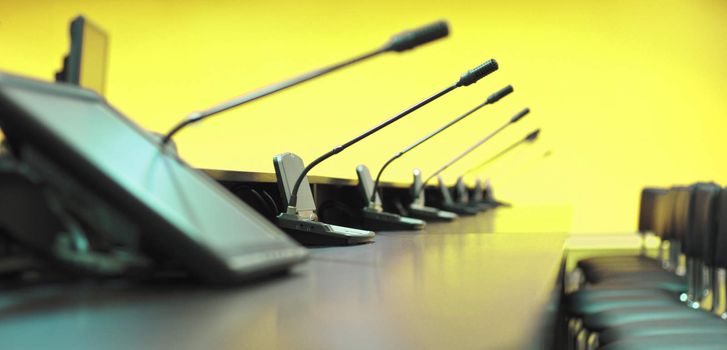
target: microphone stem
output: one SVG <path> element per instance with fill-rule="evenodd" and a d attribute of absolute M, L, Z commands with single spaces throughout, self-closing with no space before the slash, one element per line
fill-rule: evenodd
<path fill-rule="evenodd" d="M 431 179 L 438 175 L 452 165 L 481 145 L 486 142 L 508 126 L 512 123 L 509 121 L 503 125 L 469 148 L 464 152 L 453 159 L 440 168 L 427 178 L 419 187 L 415 192 L 415 199 Z"/>
<path fill-rule="evenodd" d="M 201 111 L 192 113 L 189 117 L 179 123 L 166 134 L 162 140 L 162 144 L 168 143 L 175 134 L 185 127 L 191 124 L 196 123 L 209 117 L 233 108 L 297 85 L 358 62 L 386 52 L 386 48 L 380 48 L 375 50 L 342 62 L 310 72 L 301 75 L 284 81 L 267 86 L 225 102 L 211 108 Z"/>
<path fill-rule="evenodd" d="M 502 156 L 518 146 L 523 143 L 527 141 L 527 139 L 523 139 L 511 145 L 505 149 L 489 159 L 478 165 L 472 168 L 464 173 L 463 176 L 465 176 L 475 171 L 480 169 L 488 164 L 493 162 Z"/>
<path fill-rule="evenodd" d="M 306 166 L 295 182 L 289 203 L 289 207 L 295 207 L 297 203 L 297 194 L 303 180 L 314 166 L 367 137 L 402 118 L 429 103 L 450 92 L 459 87 L 457 82 L 411 107 L 397 115 L 381 123 L 367 131 L 344 144 L 337 147 L 314 160 Z"/>
<path fill-rule="evenodd" d="M 372 196 L 371 196 L 369 204 L 372 205 L 375 203 L 376 198 L 376 194 L 378 190 L 381 176 L 387 166 L 395 160 L 402 156 L 405 152 L 399 152 L 388 160 L 382 167 L 379 171 L 376 178 L 373 190 Z"/>
<path fill-rule="evenodd" d="M 448 128 L 458 122 L 490 103 L 486 101 L 460 116 L 434 131 L 425 136 L 412 144 L 400 152 L 395 155 L 386 162 L 377 175 L 370 203 L 375 203 L 375 197 L 379 187 L 379 181 L 382 174 L 385 168 L 392 162 L 405 154 Z"/>

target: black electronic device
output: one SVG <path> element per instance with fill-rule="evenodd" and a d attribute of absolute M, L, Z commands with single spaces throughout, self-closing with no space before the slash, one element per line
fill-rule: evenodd
<path fill-rule="evenodd" d="M 459 217 L 457 214 L 452 212 L 432 207 L 426 206 L 425 195 L 425 191 L 421 190 L 422 186 L 422 182 L 421 171 L 418 169 L 413 169 L 413 180 L 410 192 L 412 197 L 412 201 L 406 209 L 408 215 L 413 217 L 422 219 L 428 221 L 452 221 Z"/>
<path fill-rule="evenodd" d="M 57 203 L 79 216 L 75 218 L 83 227 L 88 225 L 109 237 L 128 242 L 137 242 L 145 254 L 156 260 L 172 261 L 202 280 L 218 283 L 235 283 L 265 274 L 283 271 L 306 258 L 307 252 L 277 228 L 206 175 L 183 162 L 160 145 L 158 141 L 110 106 L 98 94 L 71 85 L 47 83 L 7 74 L 0 74 L 0 127 L 8 139 L 14 155 L 25 165 L 32 169 L 56 194 Z M 31 240 L 32 232 L 13 232 L 18 241 Z"/>
<path fill-rule="evenodd" d="M 303 185 L 298 190 L 298 199 L 297 210 L 294 214 L 283 213 L 276 218 L 277 225 L 297 241 L 305 245 L 345 245 L 365 243 L 373 240 L 376 232 L 329 224 L 318 221 L 315 202 L 307 177 L 302 180 Z M 292 153 L 285 153 L 274 156 L 274 164 L 283 206 L 288 206 L 294 184 L 304 168 L 302 158 Z"/>
<path fill-rule="evenodd" d="M 105 94 L 107 72 L 109 39 L 105 31 L 98 26 L 91 22 L 83 16 L 78 16 L 71 21 L 70 30 L 70 49 L 68 55 L 64 56 L 63 68 L 55 76 L 57 82 L 64 82 L 69 83 L 93 90 L 101 95 Z"/>
<path fill-rule="evenodd" d="M 364 165 L 358 165 L 356 169 L 358 180 L 358 187 L 363 199 L 369 203 L 362 210 L 362 225 L 368 229 L 379 231 L 404 230 L 420 230 L 424 228 L 426 223 L 420 219 L 412 218 L 383 211 L 382 202 L 379 194 L 374 192 L 374 182 L 368 168 Z M 374 198 L 372 203 L 370 198 Z"/>

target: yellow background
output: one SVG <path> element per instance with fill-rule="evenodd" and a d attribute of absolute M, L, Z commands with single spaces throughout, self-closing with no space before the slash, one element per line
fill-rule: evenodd
<path fill-rule="evenodd" d="M 176 139 L 183 157 L 198 167 L 273 172 L 272 156 L 290 150 L 308 161 L 456 81 L 460 74 L 489 58 L 497 58 L 502 69 L 479 83 L 452 93 L 320 165 L 312 174 L 353 178 L 355 165 L 363 161 L 374 171 L 397 150 L 482 101 L 487 95 L 511 82 L 517 92 L 480 112 L 390 166 L 385 180 L 408 181 L 413 166 L 427 174 L 527 105 L 534 113 L 445 173 L 448 181 L 538 127 L 544 128 L 540 142 L 520 149 L 484 170 L 480 176 L 491 177 L 499 198 L 519 204 L 573 207 L 573 232 L 631 231 L 635 228 L 639 188 L 645 185 L 667 185 L 702 180 L 727 181 L 727 164 L 721 156 L 727 146 L 724 95 L 727 90 L 727 3 L 723 1 L 379 1 L 133 1 L 0 1 L 0 70 L 51 80 L 68 48 L 68 22 L 80 12 L 107 30 L 111 38 L 107 99 L 143 126 L 162 133 L 187 114 L 265 85 L 381 46 L 392 34 L 440 19 L 450 21 L 451 37 L 404 54 L 389 54 L 225 114 L 179 134 Z"/>

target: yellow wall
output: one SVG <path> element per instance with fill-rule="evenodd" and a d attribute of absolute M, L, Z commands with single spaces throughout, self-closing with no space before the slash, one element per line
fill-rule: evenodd
<path fill-rule="evenodd" d="M 493 165 L 481 175 L 491 176 L 499 197 L 517 203 L 573 205 L 575 232 L 629 231 L 635 227 L 638 190 L 645 185 L 665 185 L 702 180 L 727 181 L 727 164 L 720 156 L 727 145 L 724 95 L 727 90 L 727 3 L 720 1 L 584 1 L 560 2 L 524 1 L 309 1 L 223 2 L 222 1 L 0 1 L 0 69 L 50 80 L 68 49 L 68 21 L 81 12 L 109 31 L 111 42 L 107 96 L 112 103 L 145 127 L 163 132 L 188 113 L 267 84 L 381 45 L 391 34 L 439 19 L 448 19 L 453 30 L 450 38 L 402 55 L 391 54 L 225 114 L 180 134 L 177 141 L 184 158 L 199 167 L 273 172 L 272 155 L 290 150 L 309 160 L 457 80 L 459 74 L 493 56 L 500 62 L 501 70 L 476 85 L 456 91 L 316 168 L 314 174 L 353 178 L 356 164 L 364 160 L 373 170 L 398 149 L 478 103 L 490 93 L 511 82 L 517 92 L 389 167 L 387 180 L 409 180 L 410 169 L 418 165 L 426 174 L 525 106 L 531 106 L 533 114 L 447 173 L 450 179 L 537 127 L 543 127 L 542 140 Z M 553 155 L 542 159 L 548 149 Z"/>

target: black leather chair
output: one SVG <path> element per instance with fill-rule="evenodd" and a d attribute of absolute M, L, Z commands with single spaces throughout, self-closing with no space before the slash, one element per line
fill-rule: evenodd
<path fill-rule="evenodd" d="M 580 317 L 617 306 L 662 304 L 666 302 L 673 302 L 678 299 L 679 294 L 686 291 L 686 284 L 684 279 L 660 267 L 662 263 L 658 260 L 643 257 L 641 269 L 634 263 L 630 268 L 604 268 L 604 272 L 593 273 L 591 280 L 580 290 L 565 297 L 566 307 L 571 316 Z M 652 211 L 649 217 L 653 218 L 651 226 L 656 234 L 667 239 L 678 236 L 672 232 L 678 230 L 672 222 L 674 208 L 675 190 L 665 192 L 659 191 L 654 198 L 653 205 L 644 206 Z M 656 292 L 664 295 L 666 299 L 657 299 L 653 298 Z"/>
<path fill-rule="evenodd" d="M 582 271 L 587 282 L 595 282 L 602 279 L 602 273 L 612 271 L 620 271 L 632 269 L 653 268 L 658 268 L 662 265 L 660 261 L 646 256 L 646 252 L 644 244 L 645 239 L 645 235 L 651 232 L 655 232 L 654 224 L 655 220 L 655 207 L 659 198 L 668 194 L 668 190 L 660 188 L 644 188 L 641 193 L 640 201 L 639 214 L 638 232 L 642 237 L 642 247 L 641 254 L 637 255 L 628 255 L 597 257 L 582 259 L 577 263 L 577 267 Z"/>
<path fill-rule="evenodd" d="M 702 292 L 704 286 L 712 287 L 712 293 L 722 293 L 716 272 L 718 257 L 727 256 L 727 249 L 719 249 L 717 243 L 720 233 L 727 234 L 727 192 L 712 184 L 700 184 L 695 186 L 690 199 L 689 209 L 678 214 L 682 219 L 686 218 L 689 222 L 688 229 L 682 240 L 682 248 L 688 261 L 689 291 L 682 299 L 687 303 L 679 306 L 671 305 L 629 307 L 618 307 L 584 317 L 583 323 L 586 328 L 599 332 L 598 343 L 607 349 L 644 349 L 721 348 L 727 348 L 727 323 L 713 313 L 699 309 L 700 303 L 706 295 Z M 703 280 L 704 271 L 703 266 L 707 267 L 709 279 Z M 720 303 L 713 303 L 711 311 L 716 312 Z M 718 224 L 717 217 L 726 218 Z M 725 300 L 723 295 L 717 300 Z M 724 200 L 725 206 L 719 205 Z M 684 339 L 692 340 L 684 343 Z"/>

